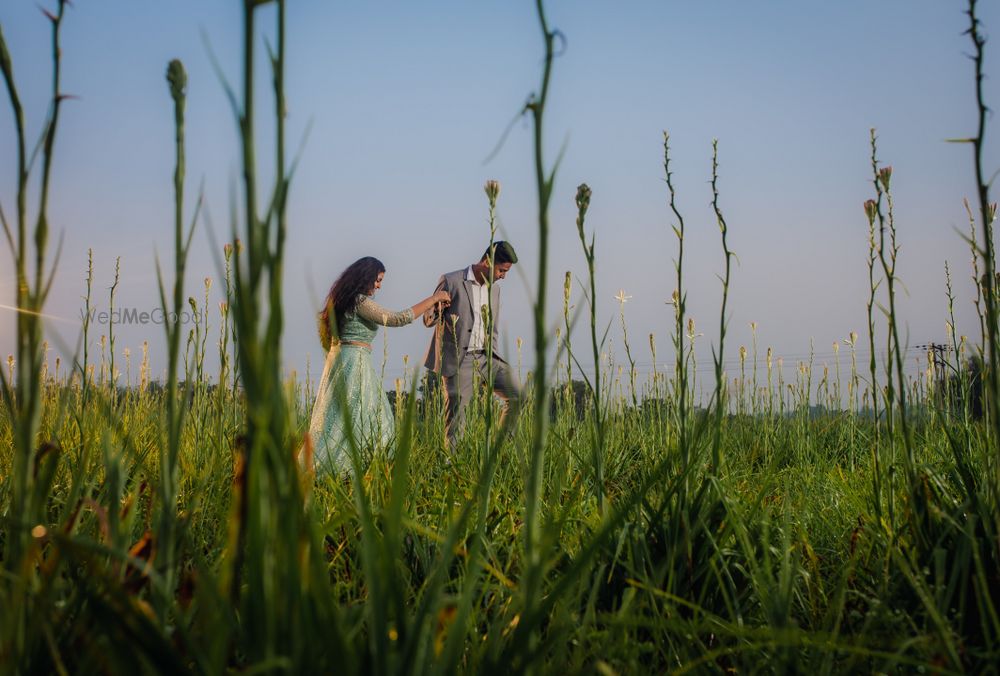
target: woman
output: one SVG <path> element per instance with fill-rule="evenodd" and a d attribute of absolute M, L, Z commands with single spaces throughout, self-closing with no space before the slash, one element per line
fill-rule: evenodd
<path fill-rule="evenodd" d="M 385 271 L 384 265 L 376 258 L 364 257 L 351 264 L 339 277 L 329 291 L 324 308 L 318 318 L 320 341 L 327 353 L 308 432 L 314 447 L 316 470 L 337 475 L 352 471 L 350 433 L 354 436 L 359 450 L 369 452 L 390 442 L 394 429 L 392 411 L 370 358 L 372 341 L 379 325 L 394 327 L 408 324 L 436 304 L 448 305 L 450 295 L 442 290 L 401 312 L 392 312 L 381 307 L 371 298 L 381 286 Z"/>

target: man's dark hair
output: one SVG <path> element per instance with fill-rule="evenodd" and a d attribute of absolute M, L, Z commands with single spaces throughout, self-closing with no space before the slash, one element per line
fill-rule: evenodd
<path fill-rule="evenodd" d="M 501 264 L 505 263 L 516 264 L 518 260 L 516 253 L 513 247 L 509 242 L 503 241 L 495 241 L 492 246 L 494 260 L 494 264 Z M 491 253 L 491 247 L 488 247 L 480 260 L 488 260 Z"/>

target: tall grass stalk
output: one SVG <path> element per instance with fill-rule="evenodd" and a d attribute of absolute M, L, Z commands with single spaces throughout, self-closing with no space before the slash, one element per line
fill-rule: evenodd
<path fill-rule="evenodd" d="M 969 236 L 968 241 L 971 251 L 972 279 L 976 293 L 974 303 L 979 324 L 980 335 L 979 348 L 979 356 L 985 364 L 987 356 L 985 352 L 987 348 L 987 337 L 986 320 L 983 307 L 985 299 L 983 286 L 984 280 L 979 267 L 980 253 L 977 241 L 976 228 L 976 219 L 968 200 L 964 198 L 963 202 L 969 221 Z"/>
<path fill-rule="evenodd" d="M 591 468 L 593 484 L 592 488 L 598 507 L 599 513 L 604 514 L 604 458 L 607 451 L 606 444 L 606 428 L 607 406 L 604 400 L 601 379 L 601 364 L 600 355 L 602 343 L 597 337 L 597 307 L 595 261 L 595 243 L 596 233 L 592 233 L 589 244 L 586 239 L 584 225 L 592 194 L 590 187 L 585 183 L 578 186 L 575 199 L 577 208 L 576 228 L 587 265 L 589 289 L 588 297 L 590 338 L 594 371 L 592 380 L 581 370 L 582 376 L 593 403 L 591 417 L 593 428 L 591 440 Z M 570 327 L 567 318 L 566 325 L 568 343 L 570 334 Z M 569 283 L 569 277 L 567 272 L 567 288 Z"/>
<path fill-rule="evenodd" d="M 81 379 L 82 389 L 80 400 L 80 406 L 75 416 L 78 422 L 78 431 L 81 442 L 81 454 L 86 447 L 86 437 L 83 426 L 89 400 L 90 390 L 88 381 L 89 355 L 89 335 L 91 316 L 91 301 L 93 278 L 93 249 L 88 247 L 87 258 L 87 274 L 85 279 L 84 316 L 81 328 L 82 341 L 81 348 L 83 356 L 82 361 L 77 363 Z"/>
<path fill-rule="evenodd" d="M 913 445 L 907 409 L 907 387 L 903 364 L 904 352 L 899 336 L 896 307 L 896 267 L 898 251 L 892 194 L 890 190 L 892 171 L 891 166 L 878 167 L 876 148 L 876 138 L 873 131 L 871 138 L 873 182 L 876 193 L 875 217 L 878 224 L 878 255 L 886 287 L 887 305 L 883 308 L 887 321 L 887 349 L 885 394 L 886 400 L 886 420 L 888 441 L 892 450 L 891 464 L 895 464 L 895 448 L 897 443 L 902 442 L 904 453 L 904 466 L 908 479 L 912 481 L 914 466 Z M 893 433 L 897 420 L 901 434 L 901 439 Z M 892 484 L 892 474 L 890 474 L 890 492 Z M 884 197 L 886 209 L 882 207 Z"/>
<path fill-rule="evenodd" d="M 117 402 L 117 378 L 115 366 L 115 350 L 114 321 L 109 321 L 108 330 L 108 337 L 110 361 L 109 369 L 112 386 L 111 397 L 111 406 L 113 410 Z M 109 290 L 109 316 L 114 318 L 114 305 L 115 293 L 119 284 L 120 264 L 120 256 L 115 259 L 115 271 L 112 285 Z"/>
<path fill-rule="evenodd" d="M 689 361 L 686 355 L 685 345 L 686 329 L 686 293 L 683 275 L 685 224 L 676 202 L 676 191 L 673 183 L 670 161 L 669 132 L 663 131 L 664 168 L 665 180 L 669 193 L 669 206 L 677 221 L 677 225 L 671 226 L 677 239 L 678 251 L 675 261 L 676 285 L 672 298 L 675 316 L 675 327 L 673 333 L 673 339 L 675 350 L 674 403 L 676 409 L 678 445 L 683 467 L 688 465 L 690 451 L 688 441 L 688 412 L 689 388 L 688 377 Z M 691 342 L 691 357 L 693 363 L 693 336 Z M 689 365 L 693 372 L 694 363 Z M 689 333 L 693 333 L 693 325 Z"/>
<path fill-rule="evenodd" d="M 0 208 L 0 218 L 15 265 L 16 283 L 16 351 L 17 375 L 0 373 L 0 390 L 11 429 L 12 466 L 6 478 L 0 482 L 0 493 L 11 496 L 0 515 L 7 524 L 3 545 L 3 580 L 0 584 L 0 596 L 9 610 L 0 621 L 0 660 L 18 665 L 33 649 L 37 634 L 32 629 L 35 608 L 45 604 L 32 590 L 40 586 L 40 553 L 47 531 L 42 524 L 47 512 L 46 501 L 62 451 L 58 441 L 48 441 L 36 447 L 41 429 L 44 382 L 42 378 L 42 311 L 58 266 L 58 249 L 51 268 L 46 265 L 49 233 L 48 211 L 54 150 L 62 102 L 67 98 L 61 89 L 62 58 L 60 36 L 67 1 L 59 0 L 55 13 L 41 9 L 51 24 L 52 77 L 49 109 L 41 134 L 42 166 L 34 227 L 29 241 L 28 226 L 28 195 L 34 155 L 29 159 L 26 150 L 27 141 L 24 111 L 14 77 L 12 58 L 0 25 L 0 64 L 13 114 L 17 149 L 15 236 Z M 34 279 L 30 281 L 29 258 L 33 252 Z"/>
<path fill-rule="evenodd" d="M 571 311 L 573 307 L 572 300 L 572 272 L 567 270 L 564 277 L 563 294 L 563 326 L 557 339 L 562 336 L 562 346 L 566 355 L 566 382 L 563 394 L 565 402 L 571 402 L 573 395 L 573 364 L 574 356 L 571 343 Z M 520 372 L 520 347 L 518 347 L 518 359 Z M 561 335 L 562 330 L 565 334 Z"/>
<path fill-rule="evenodd" d="M 16 575 L 33 540 L 29 530 L 43 518 L 44 496 L 35 489 L 46 487 L 37 484 L 40 455 L 36 445 L 40 428 L 42 399 L 42 310 L 58 265 L 58 252 L 51 269 L 46 263 L 49 232 L 48 209 L 55 142 L 62 102 L 67 98 L 61 89 L 62 56 L 60 43 L 61 29 L 67 2 L 59 0 L 55 14 L 42 8 L 51 25 L 52 78 L 49 111 L 43 125 L 40 142 L 42 157 L 40 184 L 34 227 L 29 239 L 29 186 L 34 156 L 28 158 L 25 116 L 18 89 L 15 83 L 12 58 L 0 26 L 0 64 L 14 118 L 17 150 L 15 238 L 5 217 L 3 221 L 5 234 L 15 263 L 16 285 L 16 349 L 17 377 L 0 372 L 0 388 L 6 409 L 13 426 L 12 498 L 5 516 L 13 527 L 5 544 L 5 570 Z M 5 624 L 15 655 L 20 656 L 25 647 L 25 625 L 30 613 L 27 590 L 15 583 L 11 607 L 14 611 Z M 50 444 L 46 447 L 51 453 L 47 461 L 55 463 L 60 452 L 59 446 Z M 30 280 L 29 259 L 32 254 L 34 278 Z"/>
<path fill-rule="evenodd" d="M 717 351 L 713 349 L 713 355 L 715 370 L 715 421 L 712 451 L 713 468 L 717 472 L 721 470 L 721 442 L 722 418 L 728 407 L 727 385 L 723 367 L 724 347 L 727 325 L 727 306 L 733 254 L 728 245 L 728 227 L 719 205 L 718 178 L 718 140 L 713 138 L 712 147 L 712 176 L 711 180 L 712 198 L 712 206 L 720 232 L 724 261 L 724 272 L 722 278 L 722 295 L 720 307 L 719 343 Z"/>
<path fill-rule="evenodd" d="M 243 79 L 241 108 L 237 112 L 241 136 L 245 257 L 237 256 L 232 314 L 236 326 L 240 380 L 246 407 L 245 428 L 239 446 L 245 469 L 241 488 L 246 508 L 232 516 L 236 521 L 230 546 L 230 591 L 242 613 L 240 648 L 250 664 L 266 664 L 279 658 L 304 660 L 311 650 L 298 630 L 303 612 L 320 612 L 320 605 L 305 594 L 313 569 L 298 471 L 291 448 L 296 447 L 282 379 L 279 345 L 283 326 L 282 295 L 283 258 L 287 226 L 286 208 L 289 180 L 285 165 L 284 129 L 286 110 L 284 94 L 285 47 L 285 1 L 276 0 L 275 48 L 269 51 L 275 100 L 275 181 L 265 215 L 259 213 L 256 144 L 255 89 L 256 17 L 263 5 L 255 0 L 243 0 Z"/>
<path fill-rule="evenodd" d="M 969 414 L 968 371 L 963 365 L 954 310 L 955 300 L 949 265 L 945 260 L 945 274 L 948 320 L 946 325 L 950 344 L 943 346 L 945 351 L 951 353 L 955 358 L 954 364 L 948 357 L 942 357 L 940 366 L 942 382 L 946 383 L 953 375 L 957 382 L 958 392 L 953 395 L 952 388 L 945 385 L 945 391 L 941 395 L 945 397 L 944 406 L 949 416 L 953 417 L 957 415 L 967 421 Z M 961 401 L 955 401 L 956 397 L 961 397 Z"/>
<path fill-rule="evenodd" d="M 972 60 L 974 64 L 976 85 L 977 129 L 976 134 L 971 140 L 974 152 L 974 165 L 979 211 L 983 240 L 979 253 L 983 262 L 983 278 L 982 282 L 985 310 L 987 341 L 987 357 L 989 365 L 985 375 L 988 397 L 987 405 L 995 438 L 1000 440 L 1000 328 L 998 324 L 996 265 L 994 254 L 993 225 L 997 212 L 996 204 L 990 204 L 989 190 L 992 179 L 987 183 L 983 166 L 983 151 L 986 133 L 987 108 L 983 90 L 986 37 L 981 33 L 981 24 L 977 15 L 978 0 L 968 0 L 969 28 L 967 32 L 973 44 Z M 995 470 L 1000 481 L 1000 461 Z"/>
<path fill-rule="evenodd" d="M 620 290 L 616 298 L 619 303 L 619 314 L 622 330 L 623 345 L 625 352 L 626 359 L 629 365 L 629 391 L 633 407 L 638 408 L 639 404 L 636 381 L 637 374 L 636 363 L 632 356 L 627 331 L 627 326 L 624 313 L 624 305 L 631 297 L 625 294 L 624 290 Z"/>
<path fill-rule="evenodd" d="M 498 180 L 488 180 L 484 185 L 484 189 L 488 202 L 488 211 L 489 239 L 487 260 L 488 264 L 487 281 L 487 303 L 483 320 L 483 327 L 485 342 L 485 351 L 487 364 L 484 417 L 486 426 L 486 433 L 484 441 L 484 457 L 488 457 L 494 431 L 494 399 L 493 390 L 495 381 L 493 360 L 495 348 L 493 339 L 495 326 L 494 319 L 493 292 L 495 261 L 494 245 L 496 240 L 496 204 L 502 188 Z"/>
<path fill-rule="evenodd" d="M 527 610 L 535 608 L 541 596 L 545 563 L 541 527 L 544 498 L 545 449 L 548 424 L 547 349 L 548 342 L 546 312 L 549 233 L 549 207 L 557 167 L 548 168 L 544 159 L 544 117 L 558 33 L 550 29 L 545 14 L 543 0 L 536 0 L 537 18 L 544 42 L 545 54 L 540 89 L 526 105 L 526 110 L 531 113 L 534 131 L 534 157 L 536 188 L 538 201 L 538 279 L 533 313 L 534 325 L 535 359 L 533 371 L 533 422 L 528 453 L 528 472 L 525 484 L 525 526 L 524 547 L 526 559 L 523 586 L 523 602 Z"/>
<path fill-rule="evenodd" d="M 174 107 L 175 145 L 175 168 L 173 180 L 174 198 L 174 277 L 172 295 L 172 304 L 168 304 L 163 278 L 158 261 L 156 265 L 162 311 L 168 320 L 164 322 L 168 353 L 166 396 L 166 428 L 167 444 L 160 458 L 160 511 L 157 569 L 164 579 L 163 597 L 157 600 L 160 622 L 166 622 L 169 609 L 173 602 L 173 590 L 176 584 L 178 467 L 186 407 L 192 386 L 190 371 L 186 366 L 183 391 L 179 392 L 178 377 L 179 352 L 182 327 L 180 316 L 184 309 L 184 277 L 188 253 L 197 215 L 185 234 L 184 215 L 185 144 L 184 136 L 187 75 L 180 60 L 173 60 L 168 65 L 166 77 Z"/>
<path fill-rule="evenodd" d="M 871 444 L 871 451 L 876 470 L 873 474 L 873 486 L 875 513 L 881 523 L 883 506 L 882 489 L 882 480 L 883 474 L 880 469 L 882 462 L 880 444 L 881 437 L 879 424 L 880 414 L 876 343 L 875 312 L 877 301 L 877 294 L 882 282 L 877 276 L 876 269 L 879 248 L 875 224 L 878 216 L 879 206 L 877 200 L 869 199 L 864 202 L 864 209 L 868 222 L 868 250 L 867 263 L 869 287 L 869 293 L 866 307 L 867 315 L 869 354 L 868 372 L 869 376 L 868 392 L 870 397 L 872 416 L 875 422 Z M 877 167 L 877 159 L 875 155 L 875 131 L 873 127 L 870 131 L 870 142 L 872 150 L 871 161 L 873 167 Z M 888 504 L 890 524 L 893 520 L 894 508 L 891 499 Z"/>

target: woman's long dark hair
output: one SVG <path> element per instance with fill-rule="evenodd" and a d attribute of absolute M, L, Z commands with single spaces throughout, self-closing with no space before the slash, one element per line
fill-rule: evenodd
<path fill-rule="evenodd" d="M 379 274 L 386 272 L 383 263 L 374 257 L 367 256 L 359 259 L 346 268 L 333 284 L 327 296 L 323 309 L 318 315 L 319 336 L 324 350 L 329 350 L 334 332 L 339 335 L 339 318 L 354 310 L 357 304 L 359 295 L 365 295 L 372 289 Z"/>

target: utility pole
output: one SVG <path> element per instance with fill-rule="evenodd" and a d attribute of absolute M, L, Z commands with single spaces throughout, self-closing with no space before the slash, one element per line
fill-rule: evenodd
<path fill-rule="evenodd" d="M 952 394 L 948 386 L 948 361 L 947 354 L 953 351 L 953 345 L 931 342 L 913 347 L 924 350 L 929 354 L 934 373 L 935 390 L 940 398 L 939 403 L 951 402 Z"/>

